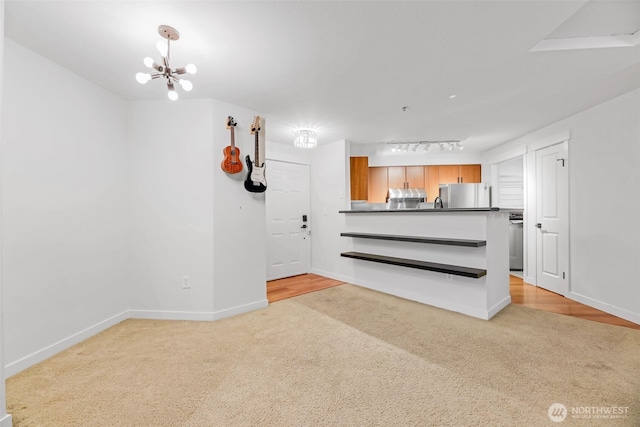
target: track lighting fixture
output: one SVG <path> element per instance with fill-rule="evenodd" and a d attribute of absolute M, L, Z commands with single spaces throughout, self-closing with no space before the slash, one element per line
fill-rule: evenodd
<path fill-rule="evenodd" d="M 442 151 L 447 151 L 462 150 L 464 145 L 458 140 L 445 140 L 443 141 L 421 141 L 408 143 L 404 142 L 393 142 L 387 143 L 391 148 L 391 152 L 409 152 L 407 151 L 418 152 L 418 147 L 423 146 L 423 150 L 426 152 L 432 151 L 433 146 L 437 146 Z"/>

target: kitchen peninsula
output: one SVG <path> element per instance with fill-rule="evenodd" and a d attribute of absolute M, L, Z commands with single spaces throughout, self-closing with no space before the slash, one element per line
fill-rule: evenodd
<path fill-rule="evenodd" d="M 497 208 L 417 209 L 381 209 L 363 204 L 354 209 L 339 211 L 345 215 L 345 229 L 340 235 L 346 240 L 342 248 L 349 248 L 340 254 L 350 265 L 351 276 L 354 284 L 445 309 L 484 319 L 489 319 L 510 303 L 509 286 L 508 213 Z"/>

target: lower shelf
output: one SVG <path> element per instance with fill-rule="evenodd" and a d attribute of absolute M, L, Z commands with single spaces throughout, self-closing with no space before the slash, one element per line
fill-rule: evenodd
<path fill-rule="evenodd" d="M 396 265 L 406 267 L 443 273 L 460 276 L 475 278 L 479 278 L 486 275 L 486 270 L 460 266 L 428 262 L 403 258 L 392 257 L 365 253 L 357 252 L 345 252 L 340 255 L 344 257 L 368 261 L 392 265 Z"/>

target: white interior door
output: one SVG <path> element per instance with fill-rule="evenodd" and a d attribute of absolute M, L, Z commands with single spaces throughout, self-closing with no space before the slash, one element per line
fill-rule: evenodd
<path fill-rule="evenodd" d="M 568 238 L 569 229 L 568 224 L 568 175 L 567 142 L 536 150 L 536 225 L 538 229 L 536 235 L 537 257 L 536 265 L 537 273 L 536 285 L 565 296 L 569 290 L 568 281 L 569 249 Z"/>
<path fill-rule="evenodd" d="M 267 281 L 285 277 L 308 273 L 310 258 L 310 223 L 308 215 L 310 210 L 309 181 L 309 165 L 304 165 L 270 160 L 268 166 L 269 184 L 266 191 L 267 241 Z M 307 221 L 302 217 L 306 215 Z"/>

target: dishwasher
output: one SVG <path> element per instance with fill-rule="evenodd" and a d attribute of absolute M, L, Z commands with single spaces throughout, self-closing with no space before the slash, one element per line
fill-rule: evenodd
<path fill-rule="evenodd" d="M 510 271 L 523 271 L 523 212 L 511 212 L 509 218 L 509 256 L 510 254 L 509 263 Z"/>

